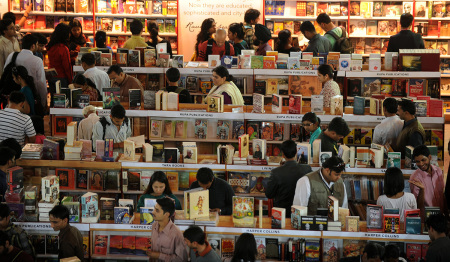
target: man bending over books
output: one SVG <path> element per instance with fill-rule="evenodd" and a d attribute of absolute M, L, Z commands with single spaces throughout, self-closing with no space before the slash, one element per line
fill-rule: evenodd
<path fill-rule="evenodd" d="M 92 139 L 94 150 L 96 150 L 96 140 L 114 139 L 114 148 L 123 148 L 123 141 L 124 141 L 131 136 L 131 129 L 130 120 L 126 116 L 126 111 L 122 105 L 115 105 L 111 110 L 111 112 L 109 116 L 102 117 L 94 126 L 93 130 Z"/>
<path fill-rule="evenodd" d="M 117 65 L 113 65 L 108 69 L 107 73 L 110 79 L 115 81 L 112 84 L 112 88 L 120 88 L 120 102 L 129 102 L 130 98 L 129 94 L 129 90 L 135 89 L 139 89 L 141 93 L 141 105 L 143 102 L 143 95 L 144 91 L 143 87 L 141 83 L 138 79 L 123 72 L 122 68 Z"/>

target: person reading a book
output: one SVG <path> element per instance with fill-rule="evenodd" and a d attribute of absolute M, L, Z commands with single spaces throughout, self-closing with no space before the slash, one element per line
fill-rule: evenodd
<path fill-rule="evenodd" d="M 279 53 L 289 54 L 292 52 L 299 52 L 300 50 L 300 48 L 298 47 L 294 47 L 292 44 L 292 40 L 291 31 L 286 29 L 285 30 L 281 30 L 278 34 L 278 44 L 276 50 Z"/>
<path fill-rule="evenodd" d="M 425 257 L 426 261 L 441 262 L 448 261 L 450 254 L 450 239 L 446 236 L 448 226 L 448 222 L 445 216 L 441 214 L 434 214 L 429 216 L 425 223 L 428 228 L 428 234 L 430 238 L 431 242 L 429 246 Z"/>
<path fill-rule="evenodd" d="M 328 53 L 331 49 L 332 51 L 332 46 L 330 42 L 326 37 L 322 36 L 316 32 L 316 30 L 313 24 L 309 21 L 305 21 L 300 25 L 300 30 L 305 37 L 309 40 L 308 47 L 302 52 L 313 52 L 313 56 L 318 56 L 318 53 Z"/>
<path fill-rule="evenodd" d="M 303 116 L 302 121 L 302 125 L 306 131 L 310 134 L 310 137 L 309 142 L 311 146 L 311 156 L 313 153 L 313 143 L 315 139 L 317 139 L 322 132 L 320 125 L 321 120 L 320 119 L 314 112 L 308 112 Z"/>
<path fill-rule="evenodd" d="M 320 27 L 326 32 L 324 35 L 329 41 L 331 45 L 331 47 L 330 51 L 334 50 L 338 50 L 336 46 L 337 39 L 341 38 L 341 37 L 346 35 L 346 32 L 341 28 L 343 27 L 335 26 L 334 24 L 331 20 L 330 16 L 325 13 L 321 13 L 317 16 L 316 20 Z"/>
<path fill-rule="evenodd" d="M 75 88 L 80 89 L 82 90 L 82 94 L 90 95 L 89 96 L 89 101 L 101 101 L 101 99 L 99 99 L 101 96 L 99 91 L 96 87 L 96 85 L 91 79 L 87 78 L 83 75 L 79 74 L 76 74 L 73 80 L 73 84 Z"/>
<path fill-rule="evenodd" d="M 138 79 L 123 72 L 122 68 L 117 65 L 113 65 L 108 69 L 107 73 L 110 79 L 114 81 L 111 88 L 120 88 L 120 102 L 129 102 L 129 90 L 134 89 L 140 89 L 141 93 L 141 103 L 143 103 L 143 96 L 144 90 L 142 84 Z"/>
<path fill-rule="evenodd" d="M 386 170 L 384 178 L 384 195 L 379 196 L 377 200 L 377 205 L 381 205 L 385 210 L 386 208 L 393 209 L 398 209 L 400 216 L 400 220 L 403 224 L 404 220 L 404 211 L 411 209 L 417 209 L 417 205 L 416 198 L 412 193 L 404 192 L 404 179 L 402 171 L 396 167 L 391 167 Z M 423 188 L 420 189 L 422 192 L 418 194 L 422 196 L 422 200 L 423 198 Z"/>
<path fill-rule="evenodd" d="M 213 172 L 210 168 L 204 167 L 198 170 L 196 175 L 197 181 L 195 181 L 191 184 L 190 189 L 193 189 L 201 187 L 205 190 L 208 189 L 209 191 L 209 207 L 211 212 L 217 212 L 221 215 L 232 215 L 232 199 L 235 194 L 232 188 L 229 183 L 220 178 L 215 177 Z"/>
<path fill-rule="evenodd" d="M 339 147 L 337 142 L 342 139 L 350 133 L 349 127 L 344 119 L 340 117 L 334 117 L 328 126 L 328 128 L 321 133 L 318 138 L 321 140 L 321 152 L 332 152 L 332 156 L 337 156 L 339 151 Z"/>
<path fill-rule="evenodd" d="M 379 124 L 375 127 L 373 135 L 373 143 L 383 145 L 389 144 L 390 145 L 396 145 L 396 140 L 399 135 L 401 131 L 403 126 L 403 122 L 396 113 L 397 113 L 398 104 L 396 98 L 387 97 L 383 102 L 383 113 L 386 118 Z"/>
<path fill-rule="evenodd" d="M 179 68 L 169 68 L 166 72 L 166 79 L 167 85 L 164 91 L 170 92 L 174 92 L 179 94 L 179 103 L 192 103 L 191 95 L 190 94 L 188 90 L 182 87 L 179 87 L 180 73 L 178 69 Z"/>
<path fill-rule="evenodd" d="M 244 39 L 248 45 L 250 49 L 255 49 L 253 37 L 255 33 L 255 31 L 253 27 L 254 26 L 259 23 L 260 17 L 260 11 L 256 9 L 250 8 L 245 12 L 244 19 L 243 29 L 245 34 L 245 38 Z"/>
<path fill-rule="evenodd" d="M 267 198 L 273 199 L 273 206 L 287 209 L 286 210 L 286 217 L 290 217 L 291 213 L 291 208 L 295 193 L 297 181 L 306 174 L 312 172 L 311 166 L 304 164 L 300 164 L 296 161 L 297 145 L 293 140 L 286 140 L 281 145 L 282 156 L 286 161 L 283 165 L 272 170 L 268 181 L 265 193 Z"/>
<path fill-rule="evenodd" d="M 155 221 L 152 226 L 151 243 L 151 250 L 147 250 L 147 255 L 152 259 L 159 261 L 170 262 L 183 262 L 188 260 L 188 255 L 183 235 L 177 226 L 172 222 L 171 218 L 175 212 L 175 205 L 173 199 L 165 197 L 157 200 L 152 214 Z"/>
<path fill-rule="evenodd" d="M 339 207 L 347 208 L 348 204 L 346 189 L 340 174 L 345 171 L 345 163 L 340 157 L 332 156 L 325 161 L 320 169 L 316 171 L 307 174 L 298 180 L 296 186 L 295 193 L 293 201 L 293 205 L 303 206 L 308 208 L 308 215 L 317 215 L 317 208 L 328 208 L 328 200 L 329 196 L 333 196 L 339 201 Z"/>
<path fill-rule="evenodd" d="M 167 48 L 166 49 L 171 58 L 173 57 L 172 49 L 171 45 L 169 41 L 159 36 L 159 28 L 155 21 L 149 20 L 147 23 L 147 27 L 148 31 L 150 34 L 150 39 L 145 43 L 150 47 L 152 47 L 156 49 L 156 45 L 158 44 L 165 43 Z M 159 51 L 156 53 L 160 53 Z"/>
<path fill-rule="evenodd" d="M 164 172 L 160 171 L 156 171 L 151 177 L 150 181 L 143 195 L 139 199 L 137 206 L 137 212 L 140 212 L 140 208 L 145 206 L 145 199 L 159 199 L 167 197 L 172 198 L 175 202 L 175 206 L 176 210 L 182 210 L 181 203 L 177 198 L 172 192 L 170 188 L 168 179 Z"/>
<path fill-rule="evenodd" d="M 100 94 L 102 94 L 103 88 L 108 88 L 111 86 L 111 82 L 109 77 L 107 73 L 102 70 L 98 69 L 95 65 L 95 58 L 94 54 L 90 53 L 87 53 L 82 55 L 81 62 L 82 69 L 86 71 L 82 74 L 87 78 L 88 78 L 94 82 L 97 89 L 99 90 Z M 96 101 L 98 100 L 93 100 L 91 97 L 91 101 Z"/>
<path fill-rule="evenodd" d="M 69 210 L 66 206 L 62 205 L 56 205 L 49 213 L 50 224 L 54 231 L 59 231 L 59 245 L 58 260 L 65 258 L 68 258 L 76 256 L 80 261 L 84 261 L 83 238 L 79 230 L 69 224 Z"/>
<path fill-rule="evenodd" d="M 221 262 L 221 259 L 215 251 L 210 245 L 206 239 L 206 235 L 200 227 L 196 226 L 191 226 L 183 232 L 184 239 L 186 244 L 190 249 L 190 262 Z"/>
<path fill-rule="evenodd" d="M 256 49 L 255 55 L 262 56 L 266 56 L 266 52 L 268 51 L 272 51 L 272 48 L 268 43 L 272 36 L 270 30 L 265 26 L 260 24 L 256 24 L 255 27 L 255 32 L 253 38 L 253 44 Z"/>
<path fill-rule="evenodd" d="M 80 122 L 78 126 L 78 133 L 77 131 L 78 139 L 80 140 L 84 139 L 85 140 L 91 140 L 94 126 L 99 120 L 100 119 L 98 115 L 96 113 L 96 109 L 94 106 L 90 105 L 85 107 L 84 107 L 82 112 L 84 117 L 84 119 L 80 121 Z"/>
<path fill-rule="evenodd" d="M 205 41 L 198 46 L 199 52 L 198 56 L 197 61 L 208 61 L 210 55 L 219 55 L 221 59 L 224 55 L 231 56 L 235 55 L 234 47 L 230 42 L 226 41 L 227 33 L 225 29 L 221 28 L 216 30 L 215 39 L 211 38 Z"/>
<path fill-rule="evenodd" d="M 323 107 L 330 107 L 331 105 L 331 98 L 337 95 L 340 95 L 340 89 L 338 84 L 333 79 L 333 69 L 330 65 L 326 64 L 325 64 L 318 66 L 318 79 L 322 84 L 322 89 L 320 95 L 323 95 Z"/>
<path fill-rule="evenodd" d="M 79 19 L 75 18 L 69 23 L 70 31 L 70 37 L 68 47 L 69 45 L 70 57 L 72 65 L 74 65 L 79 52 L 80 52 L 80 47 L 84 47 L 89 46 L 88 42 L 89 42 L 88 38 L 84 35 L 82 29 L 82 25 Z"/>
<path fill-rule="evenodd" d="M 439 207 L 444 214 L 448 214 L 446 202 L 444 195 L 444 189 L 445 185 L 442 170 L 437 166 L 431 164 L 432 156 L 429 149 L 426 145 L 421 145 L 414 148 L 412 159 L 416 164 L 418 168 L 410 177 L 410 189 L 419 203 L 423 194 L 424 207 Z"/>
<path fill-rule="evenodd" d="M 19 262 L 33 262 L 35 261 L 32 256 L 20 249 L 16 247 L 11 244 L 11 240 L 7 233 L 2 231 L 0 231 L 0 261 Z"/>
<path fill-rule="evenodd" d="M 396 140 L 396 144 L 392 148 L 397 152 L 401 152 L 404 159 L 405 155 L 405 150 L 406 146 L 416 147 L 424 144 L 425 132 L 424 128 L 415 116 L 416 112 L 415 102 L 407 99 L 403 99 L 400 101 L 398 103 L 397 113 L 400 119 L 404 121 L 403 127 L 401 131 Z"/>
<path fill-rule="evenodd" d="M 243 97 L 240 91 L 236 85 L 232 81 L 233 77 L 229 73 L 227 69 L 223 66 L 219 66 L 213 69 L 212 77 L 214 86 L 211 89 L 206 99 L 210 99 L 210 95 L 216 94 L 219 95 L 223 95 L 224 104 L 229 105 L 227 104 L 238 105 L 244 105 Z"/>
<path fill-rule="evenodd" d="M 237 56 L 241 55 L 242 51 L 242 50 L 246 50 L 250 48 L 249 47 L 246 41 L 244 40 L 245 34 L 243 29 L 244 27 L 243 23 L 233 23 L 229 25 L 228 30 L 228 37 L 230 41 L 232 41 L 235 53 L 236 57 Z"/>
<path fill-rule="evenodd" d="M 130 120 L 126 116 L 126 112 L 123 106 L 119 104 L 112 107 L 111 112 L 109 116 L 102 117 L 94 126 L 93 130 L 92 139 L 94 150 L 96 149 L 96 140 L 114 139 L 114 148 L 123 148 L 123 143 L 127 138 L 131 137 L 131 127 Z"/>
<path fill-rule="evenodd" d="M 133 19 L 133 20 L 130 25 L 130 30 L 132 34 L 131 38 L 128 39 L 123 46 L 123 48 L 128 49 L 134 49 L 137 47 L 146 47 L 148 46 L 145 42 L 144 38 L 141 36 L 143 32 L 144 27 L 141 21 L 137 19 Z"/>
<path fill-rule="evenodd" d="M 223 261 L 226 262 L 231 262 L 252 261 L 256 261 L 256 258 L 258 254 L 257 243 L 256 245 L 256 240 L 253 234 L 249 233 L 242 233 L 238 238 L 234 246 L 234 250 L 232 258 L 228 258 Z"/>
<path fill-rule="evenodd" d="M 409 13 L 403 13 L 400 17 L 401 31 L 395 35 L 391 36 L 388 43 L 387 52 L 399 52 L 399 49 L 425 49 L 424 42 L 421 35 L 413 32 L 410 30 L 414 17 Z"/>

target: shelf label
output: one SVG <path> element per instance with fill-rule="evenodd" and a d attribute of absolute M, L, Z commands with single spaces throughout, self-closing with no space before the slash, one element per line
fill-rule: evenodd
<path fill-rule="evenodd" d="M 283 74 L 290 75 L 306 75 L 315 76 L 317 75 L 317 71 L 315 70 L 283 70 Z"/>
<path fill-rule="evenodd" d="M 97 110 L 98 116 L 108 116 L 110 115 L 110 111 L 112 110 L 109 109 L 100 109 L 102 110 Z"/>
<path fill-rule="evenodd" d="M 212 69 L 194 69 L 193 72 L 196 73 L 212 73 Z"/>
<path fill-rule="evenodd" d="M 33 223 L 31 224 L 27 223 L 24 223 L 20 224 L 20 227 L 26 230 L 35 230 L 35 229 L 39 230 L 44 229 L 48 230 L 49 229 L 53 230 L 50 224 L 51 223 Z"/>
<path fill-rule="evenodd" d="M 163 166 L 161 167 L 177 168 L 184 168 L 185 166 L 184 164 L 172 163 L 162 163 L 161 165 Z"/>
<path fill-rule="evenodd" d="M 398 234 L 381 233 L 364 233 L 364 237 L 373 238 L 379 238 L 396 239 L 400 239 L 400 235 Z"/>
<path fill-rule="evenodd" d="M 244 229 L 244 233 L 261 234 L 280 234 L 281 232 L 280 230 L 268 229 L 264 229 L 250 228 L 246 228 L 248 229 Z"/>
<path fill-rule="evenodd" d="M 410 76 L 410 72 L 376 72 L 376 76 L 383 77 L 408 77 Z"/>
<path fill-rule="evenodd" d="M 259 170 L 264 171 L 270 171 L 277 167 L 278 166 L 261 166 L 261 169 Z"/>
<path fill-rule="evenodd" d="M 212 113 L 205 113 L 189 112 L 180 112 L 179 115 L 181 117 L 193 117 L 210 118 L 214 118 L 214 114 Z"/>
<path fill-rule="evenodd" d="M 301 120 L 303 117 L 303 115 L 296 115 L 292 114 L 294 115 L 278 115 L 277 114 L 276 119 L 280 119 L 295 120 Z"/>
<path fill-rule="evenodd" d="M 131 229 L 144 230 L 150 230 L 152 229 L 152 225 L 138 225 L 133 224 L 131 225 L 130 226 Z"/>
<path fill-rule="evenodd" d="M 376 117 L 377 121 L 381 121 L 385 120 L 385 117 L 377 117 L 377 119 Z"/>

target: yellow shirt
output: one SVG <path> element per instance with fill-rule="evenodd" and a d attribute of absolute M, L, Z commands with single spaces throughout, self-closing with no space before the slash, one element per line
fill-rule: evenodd
<path fill-rule="evenodd" d="M 138 36 L 132 35 L 131 38 L 126 41 L 123 47 L 123 48 L 130 49 L 134 49 L 137 47 L 146 47 L 148 46 L 145 42 L 144 38 L 140 36 Z"/>

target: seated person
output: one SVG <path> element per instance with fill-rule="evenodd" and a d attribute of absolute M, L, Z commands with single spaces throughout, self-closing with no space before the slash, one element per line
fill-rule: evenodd
<path fill-rule="evenodd" d="M 317 139 L 321 139 L 321 152 L 332 152 L 333 157 L 338 155 L 339 147 L 337 143 L 338 141 L 348 135 L 350 131 L 346 122 L 343 118 L 339 117 L 334 117 L 330 123 L 327 129 L 322 132 Z"/>
<path fill-rule="evenodd" d="M 198 50 L 199 48 L 199 55 L 196 61 L 208 61 L 208 55 L 220 55 L 220 59 L 223 55 L 234 56 L 235 54 L 234 48 L 232 44 L 226 41 L 227 33 L 225 29 L 219 28 L 216 32 L 215 39 L 210 38 L 209 40 L 205 41 L 199 45 Z M 212 66 L 217 66 L 216 64 Z"/>
<path fill-rule="evenodd" d="M 202 187 L 204 190 L 209 189 L 209 207 L 212 212 L 217 212 L 221 215 L 232 215 L 232 199 L 235 194 L 229 183 L 219 178 L 215 177 L 213 172 L 210 168 L 204 167 L 199 169 L 196 178 L 198 179 L 191 184 L 190 189 Z"/>
<path fill-rule="evenodd" d="M 169 68 L 166 72 L 166 76 L 165 76 L 167 83 L 167 87 L 163 90 L 169 92 L 174 92 L 179 94 L 179 103 L 192 103 L 191 97 L 189 92 L 187 89 L 178 86 L 178 82 L 180 79 L 180 73 L 178 69 L 176 68 Z"/>
<path fill-rule="evenodd" d="M 134 89 L 141 89 L 141 102 L 143 102 L 143 98 L 144 90 L 142 84 L 138 79 L 123 72 L 122 68 L 118 65 L 113 65 L 108 69 L 107 73 L 110 79 L 114 81 L 111 88 L 120 88 L 120 102 L 129 102 L 129 90 Z"/>
<path fill-rule="evenodd" d="M 96 140 L 114 139 L 114 148 L 123 148 L 123 143 L 127 138 L 131 136 L 131 127 L 130 120 L 126 116 L 126 111 L 122 105 L 115 105 L 111 110 L 110 116 L 101 117 L 100 121 L 95 124 L 93 130 L 92 139 L 94 150 L 96 150 Z"/>
<path fill-rule="evenodd" d="M 151 177 L 150 181 L 147 188 L 144 193 L 139 199 L 137 206 L 137 212 L 140 212 L 140 208 L 145 206 L 145 199 L 159 199 L 167 197 L 172 198 L 175 202 L 175 206 L 177 210 L 181 210 L 181 203 L 172 192 L 169 186 L 168 180 L 164 172 L 160 171 L 156 171 Z"/>

